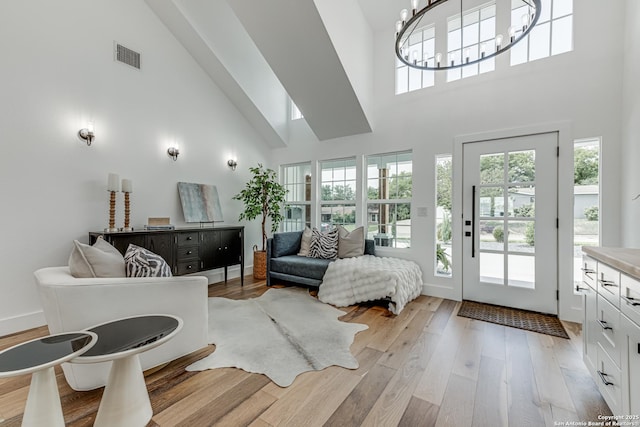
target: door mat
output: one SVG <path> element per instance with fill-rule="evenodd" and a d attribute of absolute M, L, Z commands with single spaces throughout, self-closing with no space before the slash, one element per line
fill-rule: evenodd
<path fill-rule="evenodd" d="M 560 321 L 556 316 L 529 311 L 464 300 L 459 310 L 458 316 L 474 319 L 540 333 L 563 338 L 569 339 L 569 337 Z"/>

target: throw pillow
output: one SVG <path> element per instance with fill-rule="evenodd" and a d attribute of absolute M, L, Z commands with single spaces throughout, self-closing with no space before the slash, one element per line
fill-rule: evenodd
<path fill-rule="evenodd" d="M 117 249 L 103 239 L 99 237 L 93 246 L 81 243 L 76 240 L 72 241 L 74 245 L 68 261 L 70 272 L 74 277 L 79 278 L 114 277 L 125 277 L 124 258 Z"/>
<path fill-rule="evenodd" d="M 347 231 L 343 226 L 338 226 L 338 233 L 339 237 L 338 246 L 338 258 L 345 258 L 356 257 L 364 255 L 365 242 L 364 227 L 362 226 L 357 228 L 351 232 Z"/>
<path fill-rule="evenodd" d="M 310 244 L 309 257 L 324 259 L 336 259 L 338 254 L 338 230 L 336 229 L 323 233 L 315 228 L 312 231 L 312 235 Z"/>
<path fill-rule="evenodd" d="M 305 227 L 305 229 L 302 234 L 300 249 L 298 256 L 303 256 L 307 257 L 309 254 L 311 239 L 312 235 L 312 231 L 309 227 Z"/>
<path fill-rule="evenodd" d="M 130 243 L 124 257 L 125 262 L 126 276 L 129 277 L 171 277 L 172 275 L 170 267 L 162 257 L 146 249 Z"/>

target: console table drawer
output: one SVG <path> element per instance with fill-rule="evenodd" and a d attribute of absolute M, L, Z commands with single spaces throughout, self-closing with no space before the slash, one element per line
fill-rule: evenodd
<path fill-rule="evenodd" d="M 636 323 L 640 325 L 640 281 L 623 274 L 621 276 L 621 311 Z"/>
<path fill-rule="evenodd" d="M 620 367 L 621 362 L 620 339 L 622 333 L 620 330 L 620 312 L 611 304 L 600 295 L 597 296 L 597 315 L 596 324 L 599 325 L 597 336 L 597 340 L 600 345 L 608 354 L 615 363 L 617 367 Z"/>
<path fill-rule="evenodd" d="M 198 245 L 198 232 L 185 232 L 181 233 L 176 233 L 176 242 L 178 247 L 185 246 L 194 245 Z"/>
<path fill-rule="evenodd" d="M 597 261 L 590 257 L 584 255 L 582 262 L 582 279 L 585 284 L 589 285 L 592 289 L 597 290 L 597 268 L 598 264 Z"/>
<path fill-rule="evenodd" d="M 620 272 L 602 263 L 598 263 L 598 293 L 602 295 L 613 305 L 618 308 L 620 307 Z"/>
<path fill-rule="evenodd" d="M 197 272 L 199 271 L 199 261 L 198 259 L 194 259 L 189 261 L 179 262 L 177 265 L 177 275 L 182 275 Z"/>
<path fill-rule="evenodd" d="M 178 247 L 176 255 L 176 259 L 178 263 L 192 259 L 198 259 L 198 246 L 185 246 L 183 247 Z"/>
<path fill-rule="evenodd" d="M 616 366 L 603 349 L 599 347 L 598 353 L 597 376 L 595 380 L 602 395 L 609 406 L 613 414 L 620 414 L 622 411 L 622 392 L 621 371 Z"/>

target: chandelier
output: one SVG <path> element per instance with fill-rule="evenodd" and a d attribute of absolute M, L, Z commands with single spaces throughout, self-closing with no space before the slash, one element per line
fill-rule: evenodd
<path fill-rule="evenodd" d="M 541 0 L 520 0 L 524 11 L 520 17 L 520 25 L 507 27 L 507 38 L 500 33 L 491 38 L 465 44 L 465 18 L 469 11 L 463 10 L 463 1 L 459 0 L 460 10 L 452 17 L 460 20 L 460 47 L 448 47 L 449 52 L 458 51 L 458 55 L 451 54 L 443 61 L 442 53 L 428 52 L 423 49 L 418 50 L 409 48 L 412 40 L 416 39 L 422 40 L 421 31 L 436 21 L 433 16 L 438 14 L 434 9 L 450 0 L 422 0 L 428 3 L 418 11 L 420 0 L 411 0 L 411 18 L 407 9 L 403 9 L 400 13 L 400 20 L 396 22 L 396 38 L 395 47 L 396 55 L 400 61 L 410 67 L 422 70 L 449 70 L 475 64 L 494 57 L 505 52 L 527 36 L 537 23 L 541 12 Z M 449 4 L 457 4 L 458 0 L 451 0 Z M 447 22 L 442 16 L 437 22 Z M 507 0 L 510 4 L 513 0 Z"/>

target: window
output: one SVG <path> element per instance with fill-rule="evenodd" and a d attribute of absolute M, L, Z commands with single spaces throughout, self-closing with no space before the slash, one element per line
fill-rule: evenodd
<path fill-rule="evenodd" d="M 414 61 L 420 65 L 424 64 L 425 59 L 430 64 L 434 64 L 435 52 L 435 27 L 431 26 L 416 30 L 409 39 L 404 41 L 402 51 L 406 61 Z M 434 71 L 424 71 L 409 67 L 403 63 L 396 57 L 396 94 L 399 94 L 423 88 L 429 87 L 434 85 Z"/>
<path fill-rule="evenodd" d="M 281 166 L 282 183 L 288 192 L 286 196 L 286 205 L 282 227 L 282 231 L 293 231 L 304 230 L 305 226 L 311 226 L 311 163 L 302 163 L 304 164 L 287 165 Z"/>
<path fill-rule="evenodd" d="M 356 219 L 356 163 L 355 158 L 321 161 L 321 198 L 320 213 L 321 231 L 331 230 L 335 225 L 341 225 L 350 231 L 355 229 Z"/>
<path fill-rule="evenodd" d="M 456 15 L 448 20 L 448 37 L 447 41 L 448 51 L 448 64 L 459 64 L 463 62 L 476 60 L 481 57 L 482 52 L 491 53 L 496 49 L 494 45 L 496 22 L 496 6 L 492 3 L 464 12 L 461 25 L 460 15 Z M 495 61 L 493 57 L 477 64 L 471 65 L 447 71 L 447 81 L 452 81 L 486 72 L 493 71 L 495 67 Z"/>
<path fill-rule="evenodd" d="M 572 36 L 573 30 L 573 0 L 542 0 L 542 8 L 540 17 L 536 25 L 531 31 L 527 37 L 511 49 L 511 66 L 567 52 L 573 49 L 573 40 Z M 528 6 L 523 0 L 512 0 L 511 26 L 516 29 L 516 37 L 522 32 L 523 22 L 527 22 Z"/>
<path fill-rule="evenodd" d="M 452 277 L 452 272 L 451 258 L 452 256 L 452 220 L 451 214 L 452 204 L 452 156 L 449 154 L 436 156 L 435 161 L 436 173 L 435 230 L 436 234 L 435 253 L 435 271 L 437 276 Z"/>
<path fill-rule="evenodd" d="M 600 171 L 600 139 L 575 140 L 574 147 L 574 284 L 581 284 L 582 273 L 580 269 L 582 265 L 582 246 L 596 246 L 600 245 L 599 226 L 599 210 L 600 202 L 599 193 Z"/>
<path fill-rule="evenodd" d="M 367 181 L 367 238 L 375 240 L 376 245 L 398 248 L 410 248 L 411 236 L 411 209 L 412 187 L 412 152 L 401 152 L 368 156 L 366 177 Z"/>
<path fill-rule="evenodd" d="M 304 118 L 301 112 L 292 100 L 290 100 L 291 120 L 296 120 Z"/>

